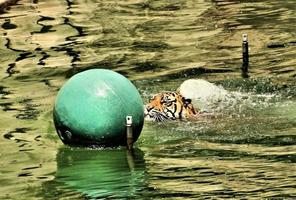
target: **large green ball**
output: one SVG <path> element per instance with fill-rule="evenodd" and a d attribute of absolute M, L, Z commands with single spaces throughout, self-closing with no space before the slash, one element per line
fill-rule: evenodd
<path fill-rule="evenodd" d="M 126 145 L 126 116 L 132 116 L 132 126 L 134 143 L 139 136 L 143 126 L 144 117 L 143 104 L 141 97 L 134 85 L 125 77 L 117 73 L 110 70 L 100 69 L 92 69 L 77 74 L 67 81 L 58 93 L 55 103 L 53 114 L 54 121 L 57 132 L 62 141 L 66 144 L 75 145 L 89 145 L 112 146 Z"/>

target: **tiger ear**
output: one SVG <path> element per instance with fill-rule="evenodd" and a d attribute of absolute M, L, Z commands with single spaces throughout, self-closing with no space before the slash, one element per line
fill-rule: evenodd
<path fill-rule="evenodd" d="M 190 99 L 188 99 L 184 97 L 183 96 L 182 100 L 185 105 L 187 105 L 191 103 L 193 101 Z"/>

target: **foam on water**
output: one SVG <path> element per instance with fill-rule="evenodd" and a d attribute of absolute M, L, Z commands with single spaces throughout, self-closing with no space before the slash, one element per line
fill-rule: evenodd
<path fill-rule="evenodd" d="M 221 86 L 216 85 L 205 80 L 199 79 L 190 79 L 183 82 L 179 88 L 180 93 L 187 98 L 192 99 L 194 105 L 202 111 L 200 112 L 220 113 L 227 112 L 231 111 L 240 112 L 250 109 L 262 109 L 267 107 L 271 105 L 279 97 L 275 94 L 257 94 L 249 92 L 232 91 L 228 91 Z"/>

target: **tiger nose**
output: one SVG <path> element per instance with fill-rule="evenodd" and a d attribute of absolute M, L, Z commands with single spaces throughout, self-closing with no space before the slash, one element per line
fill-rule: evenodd
<path fill-rule="evenodd" d="M 152 107 L 148 106 L 146 106 L 146 111 L 149 112 L 153 109 Z"/>

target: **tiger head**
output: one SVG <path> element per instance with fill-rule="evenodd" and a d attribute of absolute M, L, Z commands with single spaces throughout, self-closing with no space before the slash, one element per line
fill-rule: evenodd
<path fill-rule="evenodd" d="M 188 118 L 196 115 L 197 113 L 191 102 L 191 99 L 187 99 L 184 97 L 178 92 L 163 92 L 165 93 L 160 93 L 153 96 L 150 100 L 148 104 L 146 104 L 144 110 L 146 119 L 159 122 L 168 119 L 173 120 L 185 118 Z"/>

